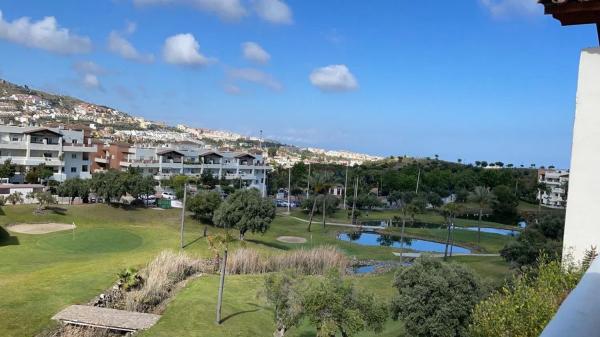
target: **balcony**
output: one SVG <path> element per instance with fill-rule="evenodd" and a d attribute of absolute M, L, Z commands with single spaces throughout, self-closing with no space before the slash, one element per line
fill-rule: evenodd
<path fill-rule="evenodd" d="M 60 151 L 62 147 L 60 144 L 56 144 L 36 143 L 30 143 L 28 147 L 32 150 L 54 151 Z"/>
<path fill-rule="evenodd" d="M 36 166 L 42 164 L 49 166 L 64 166 L 64 162 L 59 159 L 59 158 L 29 157 L 4 156 L 3 156 L 0 156 L 0 161 L 3 162 L 10 158 L 12 163 L 17 165 L 32 166 Z"/>
<path fill-rule="evenodd" d="M 107 164 L 109 162 L 109 158 L 107 157 L 95 157 L 94 160 L 97 163 L 103 164 Z"/>
<path fill-rule="evenodd" d="M 22 142 L 0 142 L 0 149 L 20 149 L 25 150 L 27 146 L 26 143 Z"/>
<path fill-rule="evenodd" d="M 77 144 L 67 144 L 63 145 L 63 151 L 68 152 L 85 152 L 92 153 L 97 151 L 97 147 L 95 145 Z"/>

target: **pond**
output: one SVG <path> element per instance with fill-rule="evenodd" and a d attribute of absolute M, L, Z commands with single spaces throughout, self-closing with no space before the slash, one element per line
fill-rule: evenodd
<path fill-rule="evenodd" d="M 488 227 L 481 227 L 481 232 L 486 233 L 497 234 L 505 236 L 518 236 L 521 232 L 517 230 L 504 229 Z M 458 229 L 473 231 L 477 231 L 479 229 L 476 227 L 455 227 Z"/>
<path fill-rule="evenodd" d="M 402 245 L 399 236 L 384 234 L 373 232 L 353 232 L 351 233 L 341 233 L 338 237 L 339 240 L 351 242 L 361 245 L 368 246 L 384 246 L 398 248 L 404 248 L 419 252 L 423 252 L 444 253 L 445 247 L 444 243 L 419 239 L 408 238 L 404 238 Z M 471 254 L 470 250 L 466 248 L 454 245 L 452 248 L 452 253 L 467 254 Z"/>

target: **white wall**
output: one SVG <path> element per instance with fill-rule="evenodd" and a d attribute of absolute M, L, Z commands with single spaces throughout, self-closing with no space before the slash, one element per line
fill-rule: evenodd
<path fill-rule="evenodd" d="M 597 172 L 600 167 L 600 48 L 584 49 L 581 54 L 577 93 L 570 176 L 565 228 L 563 257 L 570 253 L 576 261 L 581 259 L 585 251 L 593 245 L 600 249 L 600 216 L 596 209 L 600 206 L 600 179 Z"/>

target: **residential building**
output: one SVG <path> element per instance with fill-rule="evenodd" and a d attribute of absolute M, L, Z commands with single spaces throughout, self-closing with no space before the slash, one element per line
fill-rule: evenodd
<path fill-rule="evenodd" d="M 91 158 L 97 147 L 91 144 L 91 139 L 81 130 L 69 130 L 61 128 L 29 127 L 5 126 L 0 124 L 0 161 L 10 160 L 15 164 L 23 167 L 26 171 L 41 164 L 51 168 L 54 174 L 51 179 L 59 181 L 63 181 L 69 178 L 91 178 Z M 14 180 L 19 182 L 23 182 L 23 177 L 18 175 Z"/>
<path fill-rule="evenodd" d="M 566 206 L 567 198 L 567 192 L 569 177 L 569 172 L 565 170 L 547 169 L 540 169 L 538 172 L 538 183 L 543 184 L 547 187 L 547 190 L 538 190 L 537 200 L 540 200 L 542 205 L 552 208 L 563 208 Z"/>
<path fill-rule="evenodd" d="M 125 170 L 131 167 L 138 168 L 144 175 L 151 175 L 159 182 L 176 175 L 186 175 L 199 177 L 203 174 L 209 173 L 218 178 L 239 182 L 241 187 L 254 187 L 266 194 L 266 176 L 271 167 L 265 164 L 262 155 L 238 152 L 209 150 L 192 143 L 180 143 L 180 144 L 163 147 L 137 145 L 128 148 L 123 145 L 105 145 L 96 153 L 94 169 L 99 170 L 109 168 Z"/>

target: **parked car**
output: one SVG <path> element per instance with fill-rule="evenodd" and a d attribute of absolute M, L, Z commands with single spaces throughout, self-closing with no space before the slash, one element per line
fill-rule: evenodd
<path fill-rule="evenodd" d="M 164 191 L 161 195 L 162 198 L 171 200 L 175 200 L 177 199 L 174 193 Z"/>

